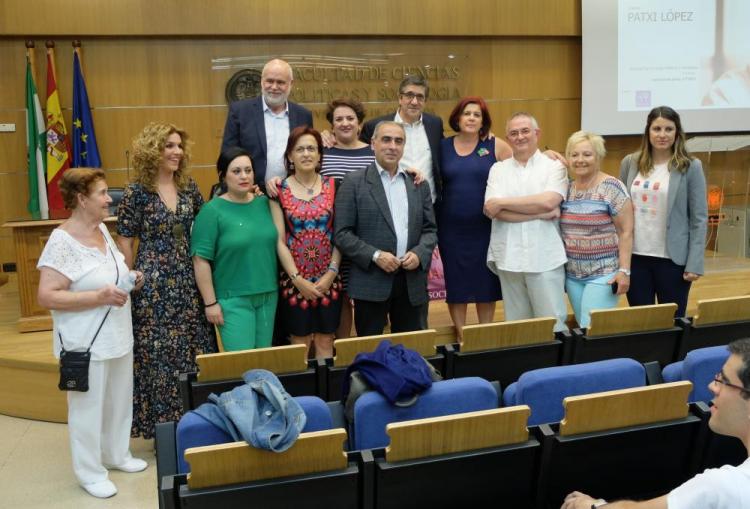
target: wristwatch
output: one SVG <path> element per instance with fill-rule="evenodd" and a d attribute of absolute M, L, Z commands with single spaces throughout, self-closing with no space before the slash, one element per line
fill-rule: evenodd
<path fill-rule="evenodd" d="M 622 273 L 629 277 L 631 275 L 631 271 L 629 269 L 623 268 L 618 268 L 617 271 Z"/>
<path fill-rule="evenodd" d="M 377 262 L 378 259 L 381 253 L 381 250 L 377 250 L 373 253 L 372 260 L 373 262 Z"/>
<path fill-rule="evenodd" d="M 607 505 L 607 501 L 603 499 L 599 499 L 595 501 L 594 501 L 591 506 L 591 509 L 596 509 L 603 506 Z"/>

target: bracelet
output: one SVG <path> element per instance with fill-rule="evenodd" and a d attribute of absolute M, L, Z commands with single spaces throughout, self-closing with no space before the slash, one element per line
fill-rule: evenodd
<path fill-rule="evenodd" d="M 330 264 L 328 268 L 328 271 L 335 272 L 333 273 L 337 274 L 339 273 L 338 269 L 334 264 Z"/>
<path fill-rule="evenodd" d="M 296 273 L 290 276 L 290 280 L 293 281 L 300 276 L 299 272 L 296 272 Z"/>
<path fill-rule="evenodd" d="M 208 304 L 204 304 L 204 309 L 206 309 L 213 306 L 218 304 L 218 301 L 214 301 L 213 303 Z"/>

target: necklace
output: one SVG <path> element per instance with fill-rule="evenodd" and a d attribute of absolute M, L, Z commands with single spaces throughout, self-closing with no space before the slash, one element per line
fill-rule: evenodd
<path fill-rule="evenodd" d="M 297 175 L 292 175 L 292 176 L 296 182 L 306 189 L 307 193 L 308 196 L 312 196 L 314 192 L 315 185 L 317 184 L 318 177 L 317 173 L 313 182 L 312 186 L 307 186 L 300 181 L 296 176 Z"/>
<path fill-rule="evenodd" d="M 574 193 L 575 199 L 579 199 L 583 198 L 587 191 L 596 186 L 597 177 L 592 178 L 594 179 L 589 180 L 588 184 L 584 189 L 579 189 L 577 180 L 573 182 Z"/>

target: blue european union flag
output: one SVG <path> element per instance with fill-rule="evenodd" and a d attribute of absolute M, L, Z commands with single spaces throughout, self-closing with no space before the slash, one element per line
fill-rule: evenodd
<path fill-rule="evenodd" d="M 83 76 L 78 52 L 74 50 L 73 75 L 73 113 L 72 146 L 73 154 L 72 167 L 92 167 L 97 168 L 101 167 L 101 161 L 96 140 L 86 86 Z"/>

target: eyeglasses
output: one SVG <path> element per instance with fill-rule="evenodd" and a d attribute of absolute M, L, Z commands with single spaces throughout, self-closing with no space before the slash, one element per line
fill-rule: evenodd
<path fill-rule="evenodd" d="M 510 131 L 507 133 L 508 137 L 512 138 L 516 138 L 520 136 L 520 135 L 527 136 L 531 134 L 532 130 L 529 128 L 522 128 L 524 129 Z"/>
<path fill-rule="evenodd" d="M 408 93 L 401 93 L 400 96 L 405 99 L 409 102 L 413 101 L 415 99 L 420 103 L 425 102 L 426 98 L 427 97 L 423 94 L 417 94 L 410 92 L 406 92 Z"/>
<path fill-rule="evenodd" d="M 736 389 L 746 394 L 750 395 L 750 390 L 744 388 L 744 387 L 730 383 L 723 374 L 724 373 L 719 372 L 714 376 L 713 381 L 718 384 Z"/>

